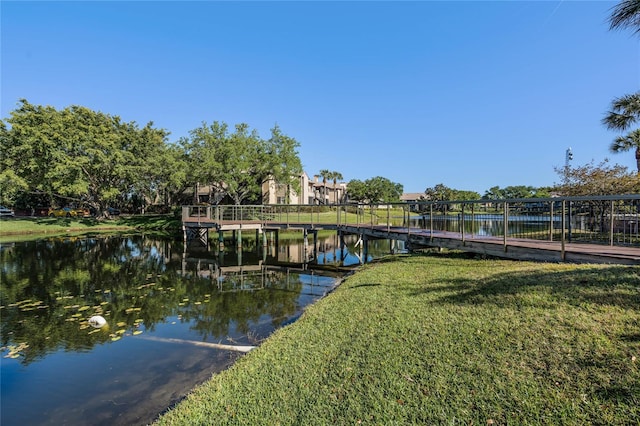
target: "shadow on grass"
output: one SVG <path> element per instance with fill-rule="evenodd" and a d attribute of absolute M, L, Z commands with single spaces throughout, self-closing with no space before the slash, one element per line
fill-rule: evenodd
<path fill-rule="evenodd" d="M 628 333 L 620 336 L 620 339 L 627 342 L 640 342 L 640 333 Z"/>
<path fill-rule="evenodd" d="M 612 401 L 630 401 L 637 400 L 640 393 L 640 387 L 637 383 L 631 384 L 626 383 L 626 386 L 604 386 L 596 391 L 596 394 L 601 398 L 605 400 Z"/>
<path fill-rule="evenodd" d="M 52 226 L 70 226 L 76 223 L 82 224 L 83 226 L 90 227 L 100 226 L 102 223 L 94 218 L 72 218 L 60 217 L 58 218 L 41 218 L 35 219 L 35 223 L 39 225 Z"/>
<path fill-rule="evenodd" d="M 135 227 L 138 226 L 154 226 L 158 224 L 166 225 L 171 224 L 179 229 L 181 222 L 179 216 L 173 215 L 147 215 L 143 216 L 113 216 L 109 218 L 105 218 L 87 217 L 83 218 L 73 217 L 58 217 L 26 218 L 22 218 L 19 220 L 31 221 L 40 225 L 45 225 L 68 226 L 77 223 L 90 227 L 94 226 L 117 225 L 123 225 Z"/>
<path fill-rule="evenodd" d="M 353 289 L 363 287 L 376 287 L 381 285 L 382 284 L 368 283 L 364 283 L 362 284 L 354 285 L 349 287 L 348 289 Z"/>
<path fill-rule="evenodd" d="M 140 229 L 173 230 L 177 230 L 181 229 L 181 221 L 180 216 L 174 215 L 144 215 L 146 216 L 140 216 L 120 217 L 114 222 L 116 223 L 133 227 Z"/>
<path fill-rule="evenodd" d="M 539 269 L 494 274 L 479 280 L 463 278 L 442 280 L 442 286 L 436 285 L 432 288 L 426 288 L 418 292 L 445 293 L 436 303 L 470 304 L 474 305 L 490 303 L 500 307 L 511 307 L 526 296 L 530 296 L 528 304 L 540 299 L 540 303 L 561 302 L 576 305 L 589 304 L 614 306 L 624 309 L 640 309 L 640 266 L 582 266 L 575 269 L 558 271 Z M 470 258 L 464 255 L 447 256 L 447 258 Z M 535 297 L 536 293 L 545 294 L 542 298 Z M 637 339 L 638 335 L 629 337 Z"/>

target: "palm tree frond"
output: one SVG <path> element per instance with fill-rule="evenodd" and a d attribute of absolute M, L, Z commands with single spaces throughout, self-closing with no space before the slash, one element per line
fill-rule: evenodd
<path fill-rule="evenodd" d="M 608 129 L 615 130 L 625 130 L 634 123 L 640 120 L 640 92 L 636 92 L 613 100 L 611 105 L 611 109 L 603 119 L 602 122 Z"/>
<path fill-rule="evenodd" d="M 623 0 L 612 8 L 612 12 L 609 21 L 611 30 L 618 29 L 633 29 L 633 34 L 640 34 L 640 0 Z"/>
<path fill-rule="evenodd" d="M 611 147 L 611 152 L 622 152 L 627 151 L 632 149 L 636 149 L 640 148 L 640 129 L 637 129 L 632 132 L 624 136 L 619 136 L 612 142 Z"/>

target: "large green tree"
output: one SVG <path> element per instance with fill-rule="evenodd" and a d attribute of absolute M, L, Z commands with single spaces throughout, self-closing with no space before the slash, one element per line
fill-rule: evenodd
<path fill-rule="evenodd" d="M 142 185 L 151 185 L 158 158 L 164 150 L 167 132 L 154 128 L 151 122 L 141 129 L 135 122 L 124 122 L 119 117 L 99 112 L 80 106 L 71 106 L 61 110 L 48 106 L 34 105 L 23 99 L 2 126 L 1 149 L 3 154 L 1 160 L 0 183 L 5 186 L 1 190 L 11 192 L 17 187 L 31 191 L 49 194 L 63 200 L 81 202 L 95 208 L 101 215 L 107 205 L 125 194 L 129 194 Z"/>
<path fill-rule="evenodd" d="M 348 183 L 347 188 L 349 198 L 354 201 L 367 202 L 373 204 L 399 202 L 403 191 L 403 184 L 395 183 L 384 177 L 377 176 L 366 180 L 364 182 L 357 180 L 352 180 Z"/>
<path fill-rule="evenodd" d="M 626 167 L 619 165 L 610 165 L 607 159 L 598 164 L 590 163 L 582 166 L 565 168 L 565 167 L 555 169 L 556 173 L 562 178 L 562 183 L 555 186 L 554 190 L 564 196 L 581 196 L 614 195 L 636 194 L 640 193 L 640 175 L 630 173 Z"/>
<path fill-rule="evenodd" d="M 442 183 L 438 183 L 433 187 L 429 187 L 425 189 L 425 199 L 429 201 L 451 201 L 455 199 L 454 197 L 456 190 L 448 187 Z"/>
<path fill-rule="evenodd" d="M 13 205 L 20 194 L 29 190 L 29 182 L 17 172 L 17 163 L 16 159 L 7 156 L 5 151 L 10 145 L 10 135 L 8 130 L 4 121 L 0 121 L 0 204 Z"/>
<path fill-rule="evenodd" d="M 228 137 L 228 128 L 227 124 L 215 121 L 212 125 L 203 122 L 201 126 L 189 132 L 189 137 L 183 137 L 178 141 L 184 153 L 185 160 L 188 165 L 186 178 L 194 187 L 194 196 L 197 194 L 199 185 L 207 185 L 214 189 L 217 193 L 223 193 L 223 188 L 217 187 L 220 180 L 221 166 L 216 157 L 217 151 L 225 142 Z M 213 203 L 219 201 L 219 199 L 212 199 L 214 193 L 210 192 L 210 197 L 209 202 Z"/>
<path fill-rule="evenodd" d="M 232 198 L 235 204 L 241 204 L 246 198 L 252 202 L 259 202 L 261 193 L 261 185 L 268 175 L 267 166 L 265 162 L 266 154 L 264 145 L 255 130 L 250 130 L 248 124 L 242 123 L 235 126 L 235 131 L 224 140 L 225 143 L 219 146 L 215 154 L 218 161 L 222 166 L 219 175 L 218 186 L 224 188 L 226 193 Z"/>
<path fill-rule="evenodd" d="M 474 191 L 464 190 L 459 190 L 447 187 L 447 186 L 441 183 L 425 189 L 425 199 L 429 201 L 444 202 L 436 207 L 436 210 L 446 211 L 452 207 L 453 205 L 446 203 L 453 201 L 464 201 L 480 199 L 480 194 Z"/>
<path fill-rule="evenodd" d="M 296 140 L 282 133 L 277 124 L 271 131 L 271 137 L 267 140 L 261 139 L 257 132 L 244 123 L 237 124 L 231 133 L 226 123 L 216 121 L 211 126 L 205 123 L 190 132 L 190 137 L 181 139 L 189 167 L 188 178 L 195 184 L 209 185 L 218 194 L 228 195 L 236 205 L 247 201 L 260 203 L 262 195 L 262 184 L 272 178 L 276 183 L 288 185 L 295 190 L 296 178 L 303 171 L 297 151 L 299 145 Z M 220 196 L 209 201 L 220 202 Z"/>
<path fill-rule="evenodd" d="M 190 186 L 187 179 L 187 164 L 184 152 L 178 145 L 170 143 L 159 148 L 157 155 L 150 155 L 143 166 L 142 178 L 133 182 L 131 194 L 135 194 L 138 205 L 132 205 L 136 210 L 144 209 L 148 206 L 157 205 L 167 207 L 181 201 L 185 191 Z M 133 204 L 133 200 L 129 200 L 129 204 Z"/>
<path fill-rule="evenodd" d="M 274 180 L 276 184 L 285 185 L 294 192 L 297 193 L 301 192 L 299 177 L 303 171 L 302 163 L 299 156 L 298 149 L 300 145 L 296 139 L 283 133 L 277 124 L 270 130 L 270 138 L 262 143 L 265 145 L 265 156 L 264 161 L 268 175 L 262 176 L 263 182 L 266 178 Z"/>

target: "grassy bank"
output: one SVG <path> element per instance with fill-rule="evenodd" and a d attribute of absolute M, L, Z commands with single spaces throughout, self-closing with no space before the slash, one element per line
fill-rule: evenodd
<path fill-rule="evenodd" d="M 159 425 L 260 424 L 537 424 L 640 424 L 640 267 L 573 265 L 471 259 L 461 255 L 405 256 L 364 267 L 329 296 L 308 309 L 300 320 L 276 332 L 261 346 L 238 361 L 232 368 L 212 378 L 159 420 Z"/>
<path fill-rule="evenodd" d="M 22 241 L 30 239 L 61 235 L 76 235 L 80 234 L 137 231 L 176 232 L 180 230 L 180 221 L 178 217 L 162 215 L 129 216 L 106 220 L 98 220 L 91 218 L 18 218 L 0 220 L 0 242 L 15 241 Z"/>

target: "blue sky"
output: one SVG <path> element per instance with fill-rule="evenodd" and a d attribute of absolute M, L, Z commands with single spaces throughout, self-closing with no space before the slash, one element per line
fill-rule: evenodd
<path fill-rule="evenodd" d="M 204 122 L 247 123 L 266 139 L 276 122 L 284 133 L 298 140 L 304 169 L 311 177 L 322 169 L 340 171 L 346 180 L 383 176 L 404 185 L 405 192 L 420 192 L 439 183 L 457 189 L 484 192 L 491 187 L 517 185 L 546 186 L 561 181 L 553 167 L 563 167 L 568 146 L 574 151 L 573 166 L 610 159 L 635 171 L 634 153 L 612 154 L 607 149 L 616 134 L 600 124 L 613 98 L 637 91 L 640 86 L 640 42 L 628 31 L 609 31 L 607 19 L 615 1 L 570 1 L 256 2 L 172 1 L 46 2 L 1 1 L 1 117 L 7 118 L 20 99 L 61 109 L 70 105 L 81 105 L 145 125 L 148 121 L 171 132 L 169 141 L 176 141 Z"/>

